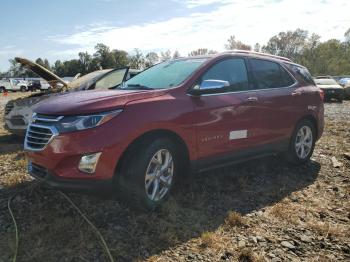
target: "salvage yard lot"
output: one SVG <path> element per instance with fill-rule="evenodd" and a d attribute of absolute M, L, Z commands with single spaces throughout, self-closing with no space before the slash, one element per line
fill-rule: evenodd
<path fill-rule="evenodd" d="M 98 229 L 103 236 L 115 261 L 275 261 L 350 261 L 350 155 L 345 154 L 350 152 L 350 102 L 346 101 L 342 104 L 334 103 L 325 105 L 326 123 L 324 135 L 318 142 L 311 162 L 304 166 L 298 167 L 288 166 L 278 158 L 270 158 L 253 161 L 196 175 L 188 186 L 179 188 L 172 197 L 158 212 L 144 213 L 133 210 L 110 195 L 67 193 L 70 198 Z M 58 191 L 43 188 L 26 174 L 26 163 L 22 150 L 22 141 L 3 129 L 3 119 L 1 115 L 0 141 L 0 261 L 9 261 L 14 256 L 16 243 L 15 228 L 7 206 L 9 197 L 14 196 L 11 202 L 11 207 L 18 224 L 19 238 L 18 261 L 108 261 L 108 257 L 104 248 L 94 230 Z M 1 114 L 6 101 L 24 94 L 11 93 L 6 97 L 0 97 L 0 110 Z"/>

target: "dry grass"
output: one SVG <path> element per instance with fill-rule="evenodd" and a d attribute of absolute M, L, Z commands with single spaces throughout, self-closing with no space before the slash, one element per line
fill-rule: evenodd
<path fill-rule="evenodd" d="M 214 247 L 214 245 L 216 242 L 217 238 L 214 232 L 209 232 L 207 231 L 202 233 L 200 238 L 201 240 L 201 246 L 204 247 Z"/>
<path fill-rule="evenodd" d="M 266 260 L 261 256 L 256 255 L 252 250 L 248 248 L 243 248 L 245 249 L 240 250 L 238 257 L 238 261 L 241 262 L 262 262 Z"/>
<path fill-rule="evenodd" d="M 231 210 L 228 214 L 227 218 L 225 220 L 225 224 L 230 226 L 233 227 L 238 227 L 242 226 L 246 224 L 246 222 L 242 216 L 242 215 L 236 212 L 232 211 Z"/>
<path fill-rule="evenodd" d="M 331 224 L 327 222 L 309 222 L 308 224 L 307 222 L 307 227 L 316 232 L 320 235 L 327 238 L 331 236 L 336 237 L 350 237 L 350 226 L 346 226 L 337 224 Z"/>

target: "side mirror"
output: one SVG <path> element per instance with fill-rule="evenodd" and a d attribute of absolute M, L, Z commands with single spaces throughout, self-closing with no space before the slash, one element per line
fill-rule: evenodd
<path fill-rule="evenodd" d="M 194 95 L 198 95 L 214 93 L 219 93 L 225 89 L 223 88 L 230 86 L 229 82 L 228 81 L 220 80 L 215 80 L 209 79 L 211 80 L 205 80 L 199 85 L 197 85 L 192 89 L 191 94 Z"/>

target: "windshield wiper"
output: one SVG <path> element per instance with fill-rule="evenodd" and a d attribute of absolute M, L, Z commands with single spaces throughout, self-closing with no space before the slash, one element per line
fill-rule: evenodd
<path fill-rule="evenodd" d="M 130 86 L 131 88 L 129 89 L 135 90 L 153 90 L 155 89 L 147 86 L 146 86 L 138 84 L 129 84 L 125 86 L 124 89 L 128 89 Z"/>

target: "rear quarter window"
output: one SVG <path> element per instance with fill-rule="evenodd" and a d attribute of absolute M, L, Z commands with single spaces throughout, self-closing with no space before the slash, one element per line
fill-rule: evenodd
<path fill-rule="evenodd" d="M 309 71 L 304 67 L 290 64 L 286 64 L 286 66 L 290 69 L 306 83 L 311 85 L 315 85 L 315 83 Z"/>
<path fill-rule="evenodd" d="M 254 77 L 259 89 L 265 89 L 276 88 L 287 87 L 292 85 L 296 82 L 287 71 L 279 64 L 275 62 L 259 59 L 250 59 L 250 62 Z"/>

